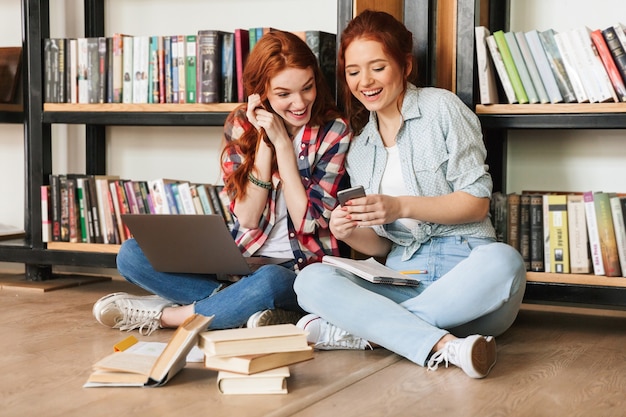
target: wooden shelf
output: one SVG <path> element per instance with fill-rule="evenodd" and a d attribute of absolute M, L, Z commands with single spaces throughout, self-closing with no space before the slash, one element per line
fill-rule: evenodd
<path fill-rule="evenodd" d="M 478 115 L 486 115 L 490 114 L 494 115 L 501 114 L 531 114 L 535 115 L 544 114 L 577 114 L 600 113 L 626 113 L 626 103 L 559 103 L 555 104 L 501 104 L 487 105 L 477 104 L 475 110 Z"/>
<path fill-rule="evenodd" d="M 83 252 L 102 253 L 117 254 L 121 245 L 106 244 L 90 243 L 80 243 L 58 242 L 47 242 L 47 249 L 49 250 L 72 251 Z"/>
<path fill-rule="evenodd" d="M 527 272 L 527 281 L 530 282 L 553 283 L 557 284 L 578 285 L 599 286 L 622 287 L 626 288 L 626 278 L 622 277 L 612 277 L 600 276 L 589 274 L 561 274 L 551 273 L 531 272 Z"/>
<path fill-rule="evenodd" d="M 47 103 L 43 105 L 44 112 L 186 112 L 230 112 L 242 103 L 219 103 L 201 104 L 197 103 L 189 104 L 176 104 L 172 103 L 162 104 L 130 104 L 114 103 L 92 104 Z"/>

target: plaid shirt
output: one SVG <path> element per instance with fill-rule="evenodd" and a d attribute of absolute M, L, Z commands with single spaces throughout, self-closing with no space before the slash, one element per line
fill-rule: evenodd
<path fill-rule="evenodd" d="M 322 256 L 326 254 L 339 255 L 337 240 L 330 234 L 329 221 L 331 212 L 337 205 L 336 195 L 345 173 L 344 160 L 350 143 L 351 135 L 347 122 L 342 119 L 336 119 L 323 126 L 305 126 L 297 162 L 301 178 L 308 197 L 308 208 L 299 230 L 295 229 L 290 217 L 288 216 L 288 228 L 291 248 L 296 262 L 295 270 L 299 270 L 309 263 L 320 261 Z M 276 219 L 275 207 L 278 190 L 281 186 L 280 176 L 276 172 L 272 178 L 273 186 L 256 229 L 244 229 L 237 221 L 232 231 L 234 239 L 245 256 L 251 256 L 261 248 L 274 226 Z M 225 140 L 230 142 L 239 138 L 245 130 L 255 128 L 248 122 L 243 106 L 230 114 L 224 126 Z M 224 177 L 238 169 L 244 159 L 235 147 L 230 152 L 222 163 Z M 229 206 L 232 213 L 235 201 Z"/>

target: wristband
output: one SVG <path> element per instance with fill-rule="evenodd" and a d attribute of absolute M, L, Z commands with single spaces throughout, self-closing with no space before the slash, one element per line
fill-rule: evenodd
<path fill-rule="evenodd" d="M 272 188 L 272 184 L 273 183 L 260 180 L 257 178 L 250 172 L 249 174 L 248 172 L 248 180 L 253 184 L 259 187 L 264 189 L 271 190 Z"/>

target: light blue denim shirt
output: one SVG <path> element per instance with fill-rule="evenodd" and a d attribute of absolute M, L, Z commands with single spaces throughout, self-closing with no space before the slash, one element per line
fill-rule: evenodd
<path fill-rule="evenodd" d="M 435 88 L 418 88 L 409 83 L 402 106 L 403 122 L 399 130 L 396 142 L 399 149 L 403 181 L 409 195 L 420 196 L 439 196 L 461 191 L 477 197 L 491 198 L 492 180 L 485 163 L 486 151 L 478 118 L 456 95 L 447 90 Z M 363 185 L 368 194 L 380 194 L 380 186 L 387 159 L 387 153 L 378 130 L 376 113 L 372 112 L 368 123 L 360 134 L 354 137 L 347 156 L 346 167 L 353 185 Z M 403 260 L 409 259 L 421 245 L 432 237 L 457 236 L 495 238 L 495 232 L 488 216 L 484 221 L 457 225 L 445 225 L 423 222 L 409 230 L 398 222 L 373 227 L 377 234 L 389 239 L 397 245 L 404 246 Z"/>

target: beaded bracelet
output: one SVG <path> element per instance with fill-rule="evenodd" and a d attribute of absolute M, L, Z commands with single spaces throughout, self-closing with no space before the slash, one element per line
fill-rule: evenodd
<path fill-rule="evenodd" d="M 270 190 L 272 189 L 272 184 L 273 183 L 260 180 L 257 178 L 250 172 L 249 174 L 248 172 L 248 180 L 252 183 L 257 186 L 265 189 Z"/>

